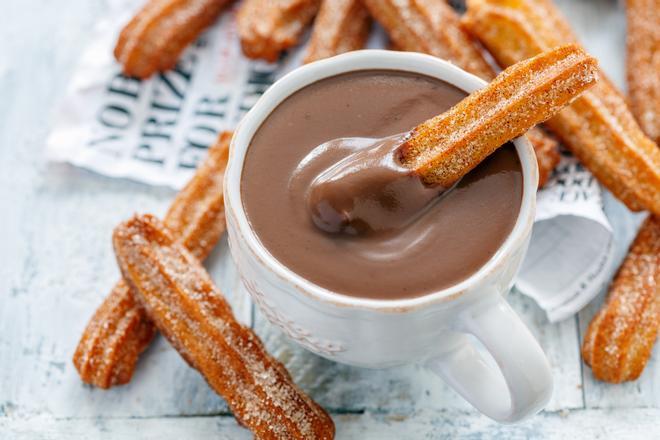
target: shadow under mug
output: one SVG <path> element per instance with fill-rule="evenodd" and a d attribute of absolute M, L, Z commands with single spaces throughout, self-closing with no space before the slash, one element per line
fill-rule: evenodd
<path fill-rule="evenodd" d="M 534 337 L 504 299 L 520 266 L 528 245 L 534 218 L 538 172 L 536 158 L 528 141 L 523 136 L 513 141 L 521 162 L 523 175 L 523 198 L 518 218 L 510 235 L 492 258 L 469 278 L 451 287 L 417 298 L 393 300 L 382 300 L 350 297 L 333 292 L 307 281 L 277 261 L 263 246 L 248 222 L 241 199 L 241 178 L 246 152 L 253 136 L 263 121 L 283 100 L 296 91 L 321 79 L 352 71 L 375 69 L 415 72 L 443 80 L 469 93 L 484 86 L 485 82 L 445 61 L 422 54 L 364 49 L 303 66 L 286 75 L 269 88 L 240 123 L 233 137 L 225 180 L 225 199 L 230 249 L 244 286 L 267 319 L 305 348 L 334 361 L 360 366 L 379 368 L 417 362 L 432 370 L 482 413 L 502 423 L 513 423 L 534 414 L 548 404 L 552 391 L 552 377 L 547 359 Z M 484 347 L 493 359 L 482 355 Z"/>

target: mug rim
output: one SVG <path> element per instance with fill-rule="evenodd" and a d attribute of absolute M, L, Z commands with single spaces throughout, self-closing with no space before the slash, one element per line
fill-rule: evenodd
<path fill-rule="evenodd" d="M 523 193 L 519 212 L 514 226 L 504 242 L 490 259 L 469 277 L 449 287 L 413 298 L 389 299 L 377 299 L 354 297 L 327 289 L 302 277 L 275 258 L 261 242 L 247 219 L 241 195 L 241 182 L 246 154 L 252 138 L 263 122 L 279 104 L 292 94 L 312 83 L 341 74 L 364 70 L 387 70 L 411 72 L 426 75 L 446 82 L 468 93 L 486 86 L 485 81 L 442 59 L 421 53 L 399 52 L 375 49 L 368 49 L 346 53 L 298 67 L 275 82 L 259 99 L 238 125 L 232 138 L 228 165 L 224 184 L 227 209 L 231 210 L 246 245 L 270 271 L 297 287 L 296 291 L 321 302 L 344 307 L 354 307 L 387 312 L 416 309 L 458 297 L 476 287 L 491 273 L 502 265 L 503 260 L 524 244 L 534 221 L 538 175 L 538 166 L 532 146 L 524 135 L 512 140 L 521 164 L 523 179 Z"/>

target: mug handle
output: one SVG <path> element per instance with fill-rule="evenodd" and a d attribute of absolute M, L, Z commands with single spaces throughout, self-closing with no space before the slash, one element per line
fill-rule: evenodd
<path fill-rule="evenodd" d="M 438 375 L 479 411 L 500 423 L 514 423 L 537 413 L 547 404 L 552 394 L 553 383 L 550 366 L 544 353 L 532 334 L 506 301 L 502 295 L 495 294 L 481 300 L 479 305 L 470 309 L 458 317 L 458 330 L 462 333 L 451 349 L 429 360 L 425 366 Z M 483 358 L 466 334 L 471 334 L 484 345 L 497 363 L 498 369 Z"/>

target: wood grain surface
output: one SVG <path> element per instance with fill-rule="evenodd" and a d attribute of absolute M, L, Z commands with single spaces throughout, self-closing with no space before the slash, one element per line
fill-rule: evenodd
<path fill-rule="evenodd" d="M 173 195 L 172 191 L 104 177 L 65 165 L 49 164 L 44 157 L 44 142 L 56 109 L 92 26 L 109 6 L 104 0 L 70 0 L 65 4 L 43 0 L 7 1 L 0 20 L 0 174 L 0 438 L 33 439 L 94 438 L 203 438 L 236 439 L 251 438 L 247 431 L 237 426 L 223 401 L 212 392 L 198 373 L 188 367 L 161 337 L 147 350 L 130 385 L 104 391 L 82 385 L 71 362 L 72 352 L 87 321 L 118 274 L 110 243 L 111 228 L 137 211 L 162 215 Z M 287 365 L 296 381 L 332 414 L 338 424 L 338 438 L 581 438 L 653 438 L 660 430 L 660 365 L 657 348 L 640 381 L 621 385 L 606 385 L 595 381 L 579 356 L 580 337 L 602 299 L 602 295 L 575 317 L 556 324 L 548 323 L 542 311 L 530 300 L 513 291 L 509 299 L 539 339 L 552 364 L 556 387 L 551 403 L 543 413 L 522 425 L 500 426 L 478 414 L 442 382 L 417 365 L 385 370 L 368 370 L 336 364 L 306 352 L 286 340 L 238 295 L 231 300 L 244 320 L 251 322 L 274 354 Z M 625 21 L 621 7 L 615 0 L 558 1 L 587 47 L 617 84 L 623 85 Z M 620 259 L 640 221 L 607 194 L 606 205 L 614 230 Z M 206 264 L 223 292 L 237 292 L 239 283 L 224 240 Z"/>

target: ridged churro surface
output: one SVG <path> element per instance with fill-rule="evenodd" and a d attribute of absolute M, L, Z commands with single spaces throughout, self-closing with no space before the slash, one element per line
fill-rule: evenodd
<path fill-rule="evenodd" d="M 446 112 L 421 124 L 412 130 L 410 137 L 399 149 L 400 159 L 403 164 L 417 173 L 429 184 L 439 185 L 448 188 L 504 143 L 528 131 L 531 127 L 548 119 L 574 100 L 580 93 L 595 83 L 597 78 L 597 62 L 576 45 L 568 45 L 557 48 L 516 64 L 505 70 L 484 88 L 473 93 Z"/>
<path fill-rule="evenodd" d="M 656 144 L 660 146 L 660 0 L 626 0 L 627 28 L 627 61 L 626 59 L 628 85 L 631 109 L 642 129 Z"/>
<path fill-rule="evenodd" d="M 202 31 L 208 27 L 217 18 L 224 7 L 231 0 L 150 0 L 132 19 L 121 32 L 114 50 L 115 58 L 122 64 L 124 73 L 129 76 L 147 78 L 156 72 L 168 70 L 174 67 L 184 49 L 196 39 Z"/>
<path fill-rule="evenodd" d="M 247 57 L 262 59 L 269 61 L 276 61 L 280 55 L 282 51 L 297 44 L 304 30 L 313 19 L 319 8 L 320 0 L 243 0 L 238 13 L 238 28 L 243 52 Z"/>
<path fill-rule="evenodd" d="M 642 372 L 650 356 L 660 325 L 660 219 L 650 216 L 643 224 L 610 288 L 605 306 L 595 315 L 588 328 L 582 345 L 582 354 L 585 361 L 590 366 L 595 377 L 606 382 L 616 383 L 637 379 Z"/>
<path fill-rule="evenodd" d="M 628 109 L 625 98 L 601 72 L 601 80 L 592 88 L 584 93 L 570 106 L 545 123 L 605 187 L 634 211 L 647 209 L 660 216 L 660 150 L 655 143 L 644 134 Z M 463 22 L 485 45 L 501 65 L 507 66 L 562 44 L 577 41 L 568 24 L 550 1 L 542 0 L 514 1 L 508 0 L 467 0 L 468 9 Z"/>
<path fill-rule="evenodd" d="M 128 383 L 132 377 L 139 355 L 148 346 L 156 332 L 154 327 L 139 303 L 135 300 L 129 286 L 121 279 L 91 318 L 79 342 L 72 360 L 83 381 L 101 388 Z M 208 156 L 189 183 L 175 198 L 165 218 L 165 223 L 184 245 L 199 259 L 205 258 L 215 245 L 225 229 L 224 214 L 223 183 L 224 171 L 227 161 L 231 132 L 226 132 L 221 134 L 216 145 L 210 148 Z"/>
<path fill-rule="evenodd" d="M 539 188 L 541 188 L 546 184 L 560 160 L 559 145 L 557 140 L 543 130 L 542 128 L 534 127 L 527 132 L 526 135 L 531 144 L 534 149 L 537 160 L 539 172 Z"/>
<path fill-rule="evenodd" d="M 368 13 L 361 0 L 322 0 L 319 12 L 315 20 L 311 37 L 307 49 L 304 61 L 306 63 L 334 56 L 343 53 L 363 48 L 369 35 L 371 21 Z"/>
<path fill-rule="evenodd" d="M 489 80 L 493 78 L 495 74 L 492 68 L 485 60 L 474 40 L 460 25 L 458 14 L 443 0 L 362 0 L 372 15 L 385 29 L 398 50 L 418 52 L 430 54 L 453 62 L 460 67 L 484 79 Z"/>
<path fill-rule="evenodd" d="M 225 399 L 237 420 L 252 431 L 258 439 L 331 439 L 334 435 L 334 425 L 328 414 L 297 387 L 283 365 L 267 353 L 263 344 L 254 332 L 236 321 L 228 304 L 197 259 L 180 244 L 154 216 L 144 215 L 135 217 L 116 228 L 113 237 L 115 252 L 124 277 L 131 286 L 153 322 L 185 360 L 202 374 L 210 386 Z"/>
<path fill-rule="evenodd" d="M 490 82 L 497 74 L 485 58 L 482 47 L 461 25 L 459 16 L 445 0 L 415 0 L 393 1 L 367 0 L 365 3 L 373 15 L 387 30 L 392 43 L 397 50 L 411 51 L 425 53 L 447 59 L 467 71 Z M 539 128 L 532 128 L 527 134 L 536 154 L 539 168 L 539 187 L 543 187 L 559 160 L 558 144 L 556 140 Z"/>

